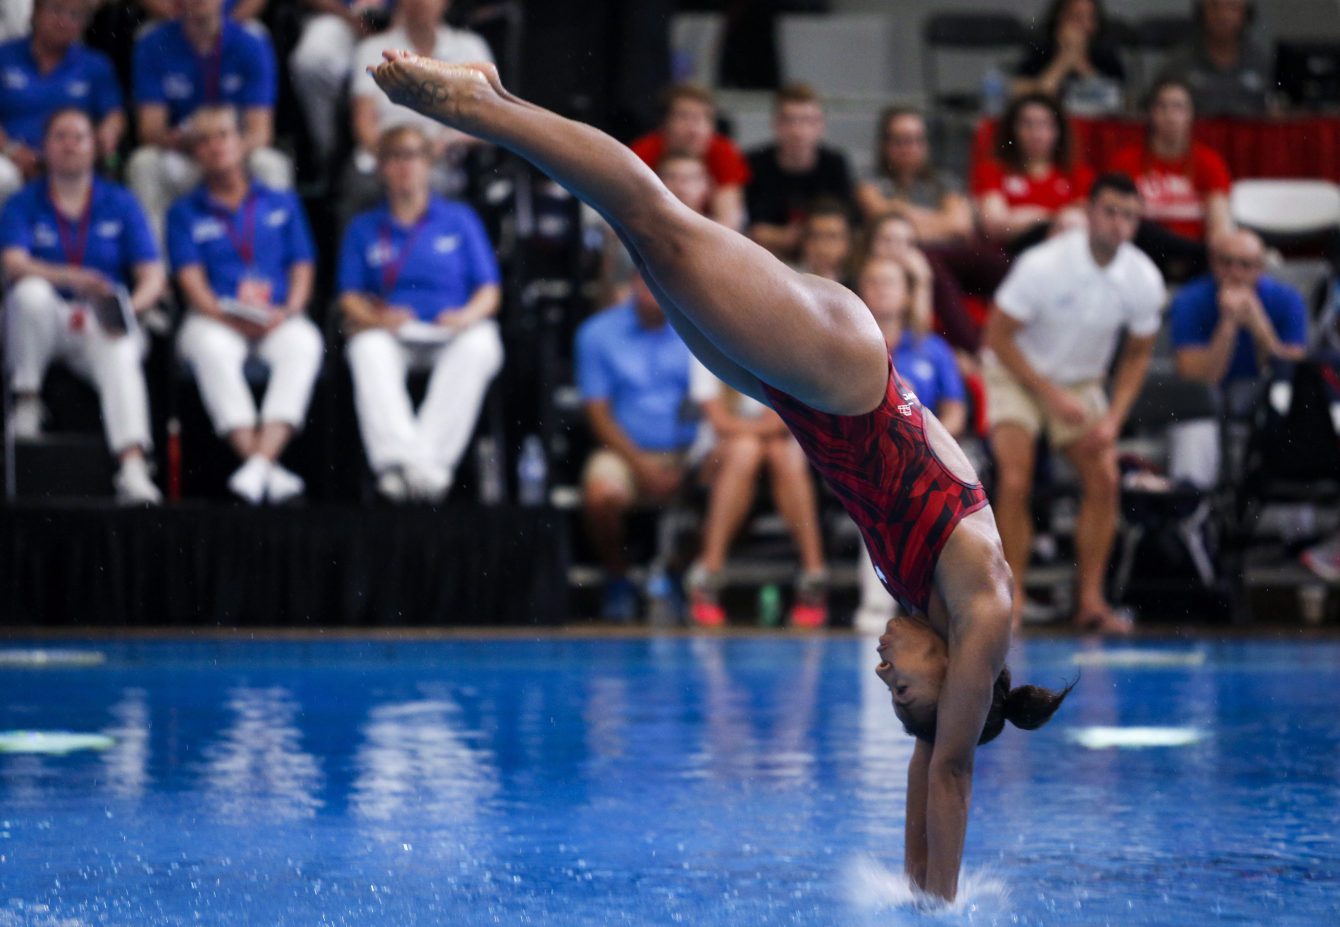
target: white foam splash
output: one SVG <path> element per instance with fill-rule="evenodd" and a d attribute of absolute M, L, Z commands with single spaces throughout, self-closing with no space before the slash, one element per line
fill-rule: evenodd
<path fill-rule="evenodd" d="M 1005 920 L 1010 897 L 1009 888 L 999 876 L 989 869 L 961 872 L 957 900 L 947 905 L 931 898 L 914 887 L 903 872 L 893 870 L 868 855 L 851 859 L 845 868 L 845 895 L 850 906 L 861 913 L 869 915 L 880 914 L 880 924 L 916 923 L 927 917 L 951 923 L 989 924 Z M 888 915 L 907 915 L 895 921 L 887 920 Z"/>

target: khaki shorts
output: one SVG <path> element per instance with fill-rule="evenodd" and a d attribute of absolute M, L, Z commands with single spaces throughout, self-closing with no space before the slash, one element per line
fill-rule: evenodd
<path fill-rule="evenodd" d="M 599 448 L 589 457 L 584 467 L 582 475 L 582 483 L 583 489 L 596 481 L 618 486 L 632 502 L 644 501 L 631 466 L 625 458 L 608 448 Z M 686 453 L 681 451 L 674 452 L 651 452 L 651 456 L 668 466 L 682 470 L 686 464 Z"/>
<path fill-rule="evenodd" d="M 1035 437 L 1045 428 L 1048 440 L 1052 447 L 1060 449 L 1072 443 L 1086 433 L 1096 420 L 1108 411 L 1108 401 L 1101 382 L 1096 380 L 1060 387 L 1068 394 L 1082 403 L 1088 411 L 1085 423 L 1073 426 L 1059 419 L 1035 396 L 1021 385 L 998 363 L 985 365 L 984 373 L 988 424 L 991 429 L 1006 423 L 1015 424 L 1024 429 L 1030 436 Z"/>

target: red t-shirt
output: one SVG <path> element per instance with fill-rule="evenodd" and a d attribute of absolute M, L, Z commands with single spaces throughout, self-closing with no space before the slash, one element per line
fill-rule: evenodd
<path fill-rule="evenodd" d="M 722 135 L 713 135 L 703 161 L 714 186 L 743 186 L 750 180 L 750 171 L 747 161 L 738 147 L 729 139 Z M 631 146 L 633 152 L 655 171 L 666 152 L 666 141 L 663 133 L 659 129 L 634 141 Z"/>
<path fill-rule="evenodd" d="M 1205 145 L 1194 142 L 1184 158 L 1171 161 L 1155 157 L 1144 143 L 1119 150 L 1111 159 L 1109 170 L 1128 174 L 1135 182 L 1143 198 L 1146 217 L 1179 235 L 1196 240 L 1203 239 L 1205 234 L 1206 200 L 1211 193 L 1228 193 L 1231 182 L 1229 171 L 1222 157 Z"/>
<path fill-rule="evenodd" d="M 1010 207 L 1036 206 L 1055 212 L 1082 199 L 1087 195 L 1093 180 L 1093 172 L 1085 166 L 1075 166 L 1065 172 L 1053 165 L 1044 175 L 1037 176 L 1010 171 L 994 159 L 984 159 L 977 164 L 973 171 L 972 184 L 973 193 L 978 196 L 993 192 L 1001 193 Z"/>

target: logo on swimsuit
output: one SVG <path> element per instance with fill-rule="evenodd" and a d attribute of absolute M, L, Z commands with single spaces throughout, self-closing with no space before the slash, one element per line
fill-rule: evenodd
<path fill-rule="evenodd" d="M 911 417 L 913 409 L 910 404 L 901 404 L 897 406 L 897 411 L 905 417 Z"/>

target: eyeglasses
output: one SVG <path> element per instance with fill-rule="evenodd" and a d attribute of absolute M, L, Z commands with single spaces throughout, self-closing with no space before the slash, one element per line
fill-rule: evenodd
<path fill-rule="evenodd" d="M 422 148 L 404 148 L 400 149 L 391 149 L 382 153 L 382 158 L 387 161 L 402 160 L 410 160 L 422 158 L 426 158 L 428 154 L 426 149 Z"/>
<path fill-rule="evenodd" d="M 1259 257 L 1250 258 L 1216 253 L 1212 256 L 1213 262 L 1227 269 L 1236 268 L 1249 271 L 1261 268 L 1265 262 Z"/>
<path fill-rule="evenodd" d="M 927 141 L 927 137 L 925 133 L 891 133 L 885 135 L 885 142 L 890 144 L 901 145 L 914 145 L 923 144 Z"/>

